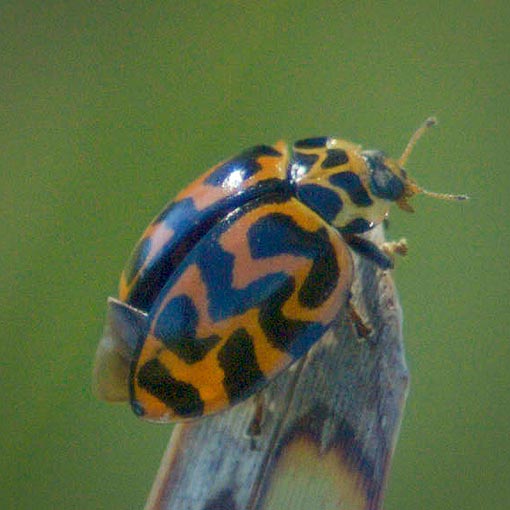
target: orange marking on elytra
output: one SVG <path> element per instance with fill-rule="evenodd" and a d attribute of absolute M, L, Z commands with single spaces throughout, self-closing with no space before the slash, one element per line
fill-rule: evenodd
<path fill-rule="evenodd" d="M 217 353 L 224 343 L 222 342 L 216 346 L 201 360 L 190 365 L 169 350 L 162 351 L 159 355 L 160 362 L 164 365 L 173 377 L 178 380 L 192 385 L 198 390 L 205 405 L 204 413 L 212 412 L 219 405 L 227 405 L 229 401 L 223 385 L 224 373 L 219 364 L 217 358 Z"/>
<path fill-rule="evenodd" d="M 126 277 L 124 271 L 123 271 L 120 278 L 118 294 L 121 301 L 127 301 L 131 290 L 133 285 L 134 284 L 128 285 Z"/>
<path fill-rule="evenodd" d="M 147 256 L 146 261 L 147 266 L 153 260 L 162 249 L 171 239 L 175 233 L 173 229 L 168 227 L 163 223 L 158 223 L 151 226 L 146 233 L 143 238 L 150 237 L 151 241 L 150 250 Z"/>
<path fill-rule="evenodd" d="M 298 204 L 294 199 L 283 204 L 269 204 L 265 206 L 261 206 L 238 219 L 235 224 L 235 228 L 231 228 L 221 235 L 220 244 L 224 250 L 234 255 L 234 262 L 232 284 L 233 289 L 241 289 L 264 276 L 272 273 L 281 272 L 291 274 L 302 272 L 308 273 L 313 262 L 306 257 L 287 254 L 283 254 L 265 258 L 255 259 L 251 256 L 249 241 L 247 237 L 247 233 L 252 225 L 260 219 L 270 214 L 275 213 L 289 214 L 290 206 Z M 313 225 L 308 221 L 298 221 L 299 225 L 307 230 L 312 231 L 317 229 L 317 225 Z M 291 219 L 308 220 L 308 218 L 296 218 L 293 214 Z"/>

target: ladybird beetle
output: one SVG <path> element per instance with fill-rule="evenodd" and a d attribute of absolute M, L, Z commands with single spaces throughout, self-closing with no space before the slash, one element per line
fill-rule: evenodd
<path fill-rule="evenodd" d="M 162 422 L 181 421 L 215 413 L 247 399 L 303 355 L 322 337 L 342 310 L 348 307 L 354 271 L 350 248 L 383 269 L 392 268 L 392 256 L 360 235 L 385 220 L 392 202 L 405 211 L 413 211 L 407 200 L 419 192 L 445 199 L 463 199 L 467 197 L 427 192 L 410 179 L 403 167 L 416 141 L 435 120 L 430 118 L 415 132 L 401 157 L 397 161 L 376 150 L 361 150 L 360 146 L 328 136 L 298 140 L 289 151 L 283 142 L 252 147 L 212 168 L 184 190 L 151 223 L 136 246 L 120 278 L 119 298 L 109 298 L 105 332 L 97 351 L 93 382 L 98 396 L 109 401 L 130 401 L 134 413 L 148 420 Z"/>

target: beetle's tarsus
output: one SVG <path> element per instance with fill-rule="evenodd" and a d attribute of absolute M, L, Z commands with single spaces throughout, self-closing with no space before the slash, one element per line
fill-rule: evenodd
<path fill-rule="evenodd" d="M 391 260 L 394 266 L 396 256 L 400 256 L 405 257 L 408 253 L 408 246 L 406 238 L 402 238 L 397 241 L 390 241 L 382 243 L 380 247 L 381 251 L 387 255 Z"/>

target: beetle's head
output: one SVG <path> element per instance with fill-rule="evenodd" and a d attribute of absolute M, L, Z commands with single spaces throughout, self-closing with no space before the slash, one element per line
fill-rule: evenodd
<path fill-rule="evenodd" d="M 457 195 L 438 193 L 428 191 L 422 188 L 412 179 L 407 175 L 404 166 L 415 144 L 424 132 L 437 123 L 436 119 L 432 117 L 426 120 L 418 130 L 414 133 L 409 142 L 401 157 L 397 160 L 386 157 L 384 153 L 380 151 L 371 150 L 363 151 L 362 156 L 366 163 L 369 174 L 369 181 L 371 192 L 376 196 L 385 200 L 394 201 L 400 209 L 413 213 L 413 209 L 407 200 L 417 194 L 424 194 L 435 198 L 449 200 L 464 200 L 468 198 L 466 195 Z"/>

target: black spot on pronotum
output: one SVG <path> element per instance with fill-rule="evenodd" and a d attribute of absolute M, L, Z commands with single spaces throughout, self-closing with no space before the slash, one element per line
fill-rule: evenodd
<path fill-rule="evenodd" d="M 347 153 L 341 149 L 327 149 L 327 155 L 321 165 L 322 169 L 327 169 L 346 164 L 349 161 Z"/>
<path fill-rule="evenodd" d="M 315 154 L 308 154 L 294 151 L 288 168 L 289 168 L 288 172 L 290 181 L 294 183 L 299 181 L 302 177 L 306 175 L 315 164 L 319 157 Z"/>
<path fill-rule="evenodd" d="M 298 149 L 309 149 L 322 148 L 326 146 L 329 138 L 327 137 L 316 137 L 314 138 L 309 138 L 300 140 L 294 143 L 294 147 Z"/>
<path fill-rule="evenodd" d="M 330 183 L 345 190 L 354 204 L 360 206 L 367 207 L 373 204 L 372 200 L 368 194 L 359 177 L 359 176 L 352 172 L 345 171 L 333 174 L 329 178 Z"/>
<path fill-rule="evenodd" d="M 172 377 L 164 365 L 161 364 L 158 359 L 153 359 L 144 364 L 139 370 L 137 376 L 137 382 L 140 387 L 158 399 L 175 412 L 179 416 L 188 418 L 202 416 L 204 408 L 204 403 L 200 397 L 198 390 L 192 385 L 176 379 Z"/>

